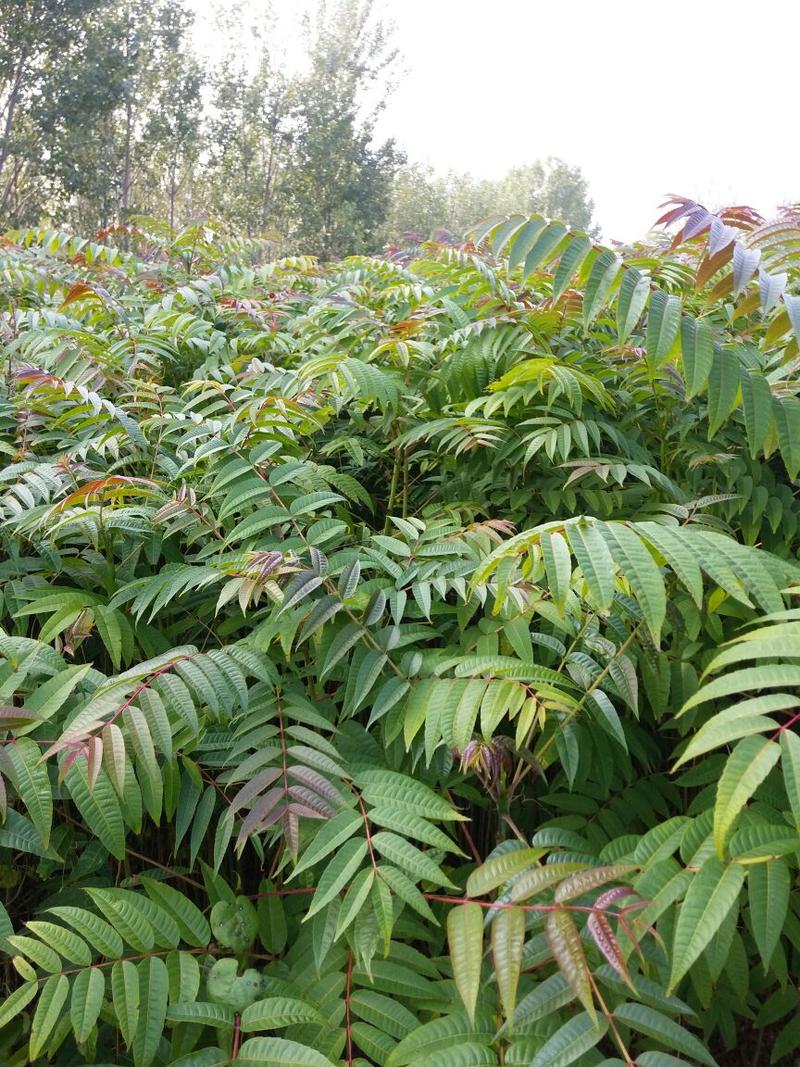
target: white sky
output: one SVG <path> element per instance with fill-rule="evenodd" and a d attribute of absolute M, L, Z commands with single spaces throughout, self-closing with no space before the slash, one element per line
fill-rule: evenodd
<path fill-rule="evenodd" d="M 798 80 L 800 76 L 800 0 L 564 0 L 382 0 L 386 16 L 393 21 L 406 74 L 386 107 L 380 133 L 394 136 L 411 161 L 430 163 L 437 171 L 466 170 L 480 177 L 499 177 L 511 166 L 553 154 L 581 166 L 588 180 L 598 222 L 607 238 L 633 239 L 647 232 L 666 193 L 692 196 L 715 208 L 727 203 L 748 203 L 768 215 L 779 202 L 800 201 L 800 120 L 798 116 Z M 200 37 L 208 42 L 203 23 L 214 0 L 191 0 L 201 17 Z M 289 16 L 299 8 L 298 0 L 272 0 L 277 12 Z"/>

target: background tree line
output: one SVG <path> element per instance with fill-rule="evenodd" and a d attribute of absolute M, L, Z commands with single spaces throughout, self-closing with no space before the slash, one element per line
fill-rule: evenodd
<path fill-rule="evenodd" d="M 218 216 L 246 235 L 273 234 L 285 247 L 329 256 L 372 251 L 411 232 L 426 237 L 438 228 L 457 234 L 481 217 L 497 212 L 538 210 L 579 227 L 591 228 L 592 206 L 581 171 L 554 158 L 515 168 L 498 181 L 478 180 L 467 174 L 436 175 L 430 168 L 408 164 L 398 144 L 375 133 L 379 117 L 399 69 L 390 27 L 379 17 L 373 0 L 319 0 L 293 33 L 303 52 L 298 61 L 288 63 L 273 11 L 259 12 L 253 25 L 243 4 L 221 4 L 214 61 L 208 64 L 192 41 L 193 12 L 184 0 L 0 0 L 0 227 L 50 221 L 88 233 L 143 214 L 165 218 L 172 227 L 199 215 Z"/>

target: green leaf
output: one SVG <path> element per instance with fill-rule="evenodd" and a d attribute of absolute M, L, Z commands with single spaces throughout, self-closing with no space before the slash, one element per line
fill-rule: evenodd
<path fill-rule="evenodd" d="M 319 1052 L 298 1042 L 272 1037 L 249 1039 L 243 1043 L 236 1061 L 240 1067 L 334 1067 L 331 1061 Z"/>
<path fill-rule="evenodd" d="M 435 862 L 425 853 L 397 834 L 387 831 L 381 831 L 372 836 L 372 843 L 375 849 L 391 863 L 400 868 L 416 879 L 454 888 L 454 883 L 450 881 Z"/>
<path fill-rule="evenodd" d="M 153 927 L 143 909 L 146 898 L 137 898 L 136 894 L 123 895 L 116 890 L 85 889 L 87 893 L 103 913 L 109 922 L 135 951 L 143 953 L 151 951 L 156 943 Z"/>
<path fill-rule="evenodd" d="M 69 994 L 70 984 L 68 979 L 64 974 L 50 976 L 43 984 L 31 1025 L 29 1048 L 29 1061 L 35 1061 L 45 1046 L 54 1028 L 60 1019 Z"/>
<path fill-rule="evenodd" d="M 716 1067 L 716 1062 L 701 1042 L 675 1021 L 646 1005 L 627 1002 L 620 1005 L 613 1012 L 615 1018 L 636 1031 L 711 1067 Z"/>
<path fill-rule="evenodd" d="M 157 956 L 152 956 L 147 960 L 142 961 L 137 967 L 139 983 L 139 1018 L 133 1040 L 132 1051 L 136 1067 L 148 1067 L 155 1060 L 163 1033 L 167 1009 L 169 985 L 167 969 L 164 960 Z"/>
<path fill-rule="evenodd" d="M 785 293 L 783 295 L 783 301 L 794 332 L 797 339 L 800 341 L 800 296 L 792 295 Z"/>
<path fill-rule="evenodd" d="M 495 973 L 502 1006 L 507 1019 L 513 1020 L 525 937 L 525 911 L 521 908 L 512 907 L 500 910 L 494 918 L 491 928 L 491 941 Z"/>
<path fill-rule="evenodd" d="M 745 876 L 745 868 L 735 863 L 724 866 L 715 855 L 706 860 L 699 872 L 693 875 L 688 891 L 678 913 L 673 942 L 672 957 L 672 966 L 668 990 L 671 994 L 681 979 L 695 962 L 717 932 L 732 908 L 736 906 Z"/>
<path fill-rule="evenodd" d="M 763 374 L 748 370 L 743 365 L 740 369 L 740 382 L 742 394 L 744 420 L 750 456 L 754 460 L 763 449 L 773 427 L 774 419 L 771 390 L 768 380 Z"/>
<path fill-rule="evenodd" d="M 166 1016 L 167 1022 L 178 1023 L 192 1023 L 211 1026 L 226 1031 L 233 1030 L 235 1015 L 234 1009 L 226 1005 L 212 1002 L 192 1001 L 179 1001 L 169 1005 Z"/>
<path fill-rule="evenodd" d="M 709 325 L 685 315 L 681 321 L 681 341 L 683 368 L 687 391 L 687 397 L 691 398 L 703 390 L 708 380 L 714 357 L 714 341 Z"/>
<path fill-rule="evenodd" d="M 151 734 L 145 717 L 137 707 L 130 705 L 124 713 L 124 718 L 132 743 L 136 759 L 136 766 L 144 804 L 153 821 L 158 824 L 161 815 L 163 800 L 163 779 L 157 760 Z"/>
<path fill-rule="evenodd" d="M 134 963 L 126 959 L 113 963 L 111 979 L 112 1001 L 122 1037 L 127 1047 L 131 1047 L 138 1026 L 140 1003 L 140 989 L 138 972 Z"/>
<path fill-rule="evenodd" d="M 559 1009 L 575 999 L 575 994 L 559 971 L 552 975 L 536 985 L 519 1003 L 514 1014 L 514 1026 L 533 1023 L 555 1013 Z"/>
<path fill-rule="evenodd" d="M 9 1022 L 18 1017 L 39 991 L 39 984 L 35 981 L 27 981 L 16 989 L 8 996 L 0 1000 L 0 1028 L 4 1028 Z"/>
<path fill-rule="evenodd" d="M 198 907 L 182 893 L 168 884 L 141 876 L 140 881 L 148 896 L 174 919 L 178 926 L 183 940 L 191 946 L 202 947 L 208 945 L 211 939 L 211 930 L 208 922 Z"/>
<path fill-rule="evenodd" d="M 266 951 L 273 955 L 280 955 L 286 946 L 288 932 L 285 911 L 283 901 L 273 883 L 268 879 L 263 879 L 259 884 L 259 897 L 257 903 L 258 931 L 260 940 Z"/>
<path fill-rule="evenodd" d="M 318 881 L 316 890 L 304 919 L 306 921 L 335 898 L 356 872 L 367 853 L 367 841 L 361 837 L 346 842 L 326 867 Z"/>
<path fill-rule="evenodd" d="M 241 1030 L 245 1033 L 249 1033 L 280 1028 L 303 1023 L 325 1024 L 325 1020 L 316 1008 L 299 999 L 286 996 L 280 996 L 258 1000 L 244 1009 L 241 1016 Z"/>
<path fill-rule="evenodd" d="M 747 802 L 775 765 L 780 757 L 780 748 L 776 743 L 757 736 L 751 736 L 739 741 L 727 761 L 719 781 L 714 810 L 714 840 L 717 853 L 720 859 L 724 859 L 727 839 L 736 820 Z"/>
<path fill-rule="evenodd" d="M 615 253 L 607 249 L 600 252 L 594 262 L 586 286 L 583 299 L 583 318 L 585 329 L 589 326 L 599 313 L 618 275 L 622 265 L 622 259 Z"/>
<path fill-rule="evenodd" d="M 59 973 L 62 969 L 62 959 L 50 946 L 39 940 L 22 935 L 10 935 L 5 938 L 4 950 L 7 951 L 6 945 L 10 945 L 15 952 L 25 956 L 42 969 L 50 973 Z"/>
<path fill-rule="evenodd" d="M 171 1003 L 192 1000 L 197 996 L 200 986 L 201 977 L 200 968 L 197 957 L 188 951 L 174 950 L 167 954 L 165 961 L 167 968 L 169 983 L 169 999 Z"/>
<path fill-rule="evenodd" d="M 557 302 L 568 286 L 574 275 L 588 255 L 592 248 L 592 243 L 590 239 L 582 234 L 572 238 L 561 257 L 553 277 L 552 297 L 553 303 Z"/>
<path fill-rule="evenodd" d="M 356 782 L 361 788 L 364 801 L 373 806 L 389 804 L 416 814 L 428 819 L 445 821 L 452 820 L 462 820 L 466 817 L 459 814 L 446 799 L 440 796 L 423 782 L 409 775 L 387 770 L 365 770 L 357 776 Z"/>
<path fill-rule="evenodd" d="M 557 887 L 554 896 L 555 903 L 564 903 L 582 896 L 601 886 L 613 881 L 622 881 L 635 867 L 631 864 L 614 864 L 606 866 L 596 867 L 574 873 L 565 878 Z"/>
<path fill-rule="evenodd" d="M 800 831 L 800 737 L 795 733 L 789 730 L 782 730 L 780 737 L 782 768 L 785 786 L 796 828 Z"/>
<path fill-rule="evenodd" d="M 483 913 L 481 907 L 473 902 L 451 908 L 447 921 L 447 932 L 450 955 L 455 983 L 470 1020 L 474 1022 L 478 993 L 480 985 L 483 950 Z"/>
<path fill-rule="evenodd" d="M 791 480 L 796 479 L 800 470 L 800 401 L 795 397 L 773 397 L 773 411 L 777 427 L 780 452 L 788 474 Z"/>
<path fill-rule="evenodd" d="M 537 268 L 551 257 L 554 250 L 561 246 L 562 241 L 567 233 L 567 227 L 561 222 L 550 222 L 543 231 L 536 239 L 526 256 L 523 269 L 523 282 L 526 282 Z"/>
<path fill-rule="evenodd" d="M 257 912 L 250 900 L 244 896 L 237 896 L 234 901 L 220 900 L 213 905 L 210 918 L 210 927 L 216 941 L 232 950 L 238 955 L 243 954 L 256 937 L 258 930 Z"/>
<path fill-rule="evenodd" d="M 561 533 L 556 531 L 542 534 L 540 542 L 545 568 L 547 583 L 553 602 L 562 609 L 571 585 L 572 563 L 569 546 Z"/>
<path fill-rule="evenodd" d="M 637 523 L 635 528 L 663 557 L 689 593 L 697 606 L 701 606 L 703 599 L 703 580 L 698 558 L 691 543 L 670 527 L 652 522 Z"/>
<path fill-rule="evenodd" d="M 122 632 L 120 624 L 118 611 L 101 604 L 96 604 L 93 609 L 94 620 L 101 639 L 116 671 L 120 670 L 122 658 Z"/>
<path fill-rule="evenodd" d="M 784 926 L 788 910 L 791 886 L 791 875 L 786 862 L 780 858 L 751 865 L 748 877 L 748 897 L 750 908 L 750 921 L 754 939 L 758 948 L 766 974 Z"/>
<path fill-rule="evenodd" d="M 644 309 L 650 290 L 650 278 L 634 268 L 628 268 L 624 273 L 621 283 L 617 305 L 617 330 L 620 343 L 625 343 L 638 322 Z"/>
<path fill-rule="evenodd" d="M 96 835 L 110 853 L 117 859 L 122 860 L 125 855 L 125 829 L 119 800 L 107 777 L 101 772 L 93 788 L 89 787 L 85 762 L 79 759 L 70 769 L 65 779 L 65 783 L 84 821 L 91 832 Z"/>
<path fill-rule="evenodd" d="M 84 940 L 71 931 L 51 922 L 42 920 L 31 920 L 25 923 L 31 931 L 44 942 L 54 949 L 69 962 L 81 966 L 89 966 L 92 961 L 92 953 Z"/>
<path fill-rule="evenodd" d="M 383 864 L 378 867 L 379 877 L 388 885 L 394 894 L 424 918 L 436 925 L 437 920 L 425 899 L 413 881 L 401 870 L 390 865 Z"/>
<path fill-rule="evenodd" d="M 470 1021 L 463 1010 L 456 1010 L 420 1025 L 415 1024 L 411 1030 L 389 1054 L 386 1067 L 405 1067 L 431 1055 L 447 1055 L 450 1050 L 459 1050 L 469 1043 L 469 1051 L 474 1054 L 476 1045 L 487 1046 L 492 1042 L 495 1031 L 493 1021 L 488 1013 L 478 1012 L 474 1021 Z"/>
<path fill-rule="evenodd" d="M 596 524 L 580 520 L 567 528 L 570 544 L 588 587 L 588 598 L 594 607 L 600 610 L 606 610 L 612 602 L 614 591 L 614 562 L 607 546 Z"/>
<path fill-rule="evenodd" d="M 681 318 L 681 302 L 676 296 L 670 296 L 657 289 L 652 295 L 648 308 L 646 332 L 646 346 L 647 358 L 654 367 L 659 367 L 668 357 L 677 336 Z"/>
<path fill-rule="evenodd" d="M 23 737 L 17 739 L 11 744 L 3 746 L 0 768 L 8 774 L 15 788 L 40 836 L 45 850 L 49 845 L 53 814 L 53 800 L 47 766 L 41 762 L 41 751 L 38 744 L 27 738 Z"/>
<path fill-rule="evenodd" d="M 567 1067 L 597 1045 L 607 1032 L 609 1024 L 603 1019 L 599 1020 L 587 1012 L 582 1012 L 561 1026 L 541 1047 L 531 1062 L 530 1067 Z"/>
<path fill-rule="evenodd" d="M 533 246 L 538 236 L 547 227 L 544 219 L 540 217 L 533 217 L 525 222 L 514 234 L 510 242 L 508 261 L 508 270 L 512 271 L 518 266 L 525 261 L 529 251 Z"/>
<path fill-rule="evenodd" d="M 658 645 L 666 613 L 666 593 L 663 579 L 659 568 L 640 537 L 628 525 L 618 522 L 603 523 L 600 529 L 623 576 L 627 580 L 640 607 L 646 624 L 655 644 Z"/>
<path fill-rule="evenodd" d="M 76 1041 L 81 1044 L 87 1041 L 98 1019 L 102 1006 L 105 993 L 105 981 L 102 970 L 89 968 L 78 972 L 73 981 L 70 1008 L 70 1018 Z"/>
<path fill-rule="evenodd" d="M 375 879 L 375 871 L 371 867 L 360 870 L 350 884 L 341 903 L 337 923 L 335 936 L 337 940 L 361 912 L 371 892 Z"/>
<path fill-rule="evenodd" d="M 101 917 L 85 909 L 71 906 L 54 906 L 47 910 L 70 926 L 100 953 L 110 959 L 117 959 L 125 953 L 122 939 L 114 928 Z"/>
<path fill-rule="evenodd" d="M 720 350 L 715 351 L 708 381 L 708 441 L 713 440 L 718 431 L 736 406 L 740 387 L 740 362 L 735 352 Z"/>
<path fill-rule="evenodd" d="M 675 769 L 688 761 L 713 749 L 753 734 L 760 734 L 774 729 L 774 721 L 767 713 L 794 705 L 795 698 L 787 693 L 752 698 L 731 706 L 708 719 L 692 738 L 673 768 Z"/>
<path fill-rule="evenodd" d="M 91 664 L 84 664 L 65 668 L 55 675 L 36 689 L 25 701 L 26 710 L 37 715 L 40 720 L 45 721 L 51 719 L 63 706 L 91 669 Z"/>
<path fill-rule="evenodd" d="M 748 668 L 731 672 L 701 687 L 693 696 L 688 699 L 680 710 L 679 715 L 700 704 L 723 697 L 749 690 L 789 687 L 800 685 L 800 666 L 792 665 L 775 665 L 769 666 Z"/>
<path fill-rule="evenodd" d="M 340 812 L 321 826 L 302 855 L 298 864 L 292 873 L 292 878 L 319 862 L 350 839 L 358 828 L 364 826 L 364 819 L 354 811 L 347 810 Z"/>
<path fill-rule="evenodd" d="M 527 900 L 549 888 L 574 873 L 584 870 L 587 864 L 578 862 L 554 862 L 539 866 L 533 867 L 520 874 L 513 882 L 507 895 L 512 901 L 517 902 Z"/>

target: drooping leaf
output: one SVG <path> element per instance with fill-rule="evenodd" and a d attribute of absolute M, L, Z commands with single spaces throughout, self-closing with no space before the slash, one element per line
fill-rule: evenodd
<path fill-rule="evenodd" d="M 574 993 L 583 1005 L 592 1020 L 596 1020 L 596 1015 L 592 993 L 590 973 L 583 948 L 580 933 L 570 913 L 565 909 L 557 908 L 545 914 L 544 925 L 549 945 L 562 975 Z"/>
<path fill-rule="evenodd" d="M 460 996 L 470 1020 L 474 1020 L 478 994 L 480 986 L 483 951 L 483 913 L 481 907 L 473 902 L 451 908 L 447 921 L 447 935 L 455 982 Z"/>
<path fill-rule="evenodd" d="M 491 944 L 496 978 L 502 1006 L 508 1020 L 513 1021 L 516 1002 L 517 988 L 521 967 L 525 933 L 525 913 L 522 908 L 513 907 L 499 910 L 492 923 L 491 930 Z"/>

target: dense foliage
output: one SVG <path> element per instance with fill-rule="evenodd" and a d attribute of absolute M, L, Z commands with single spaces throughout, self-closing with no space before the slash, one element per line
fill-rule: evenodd
<path fill-rule="evenodd" d="M 202 34 L 194 35 L 192 0 L 0 0 L 0 228 L 56 223 L 85 233 L 147 213 L 180 225 L 201 213 L 222 218 L 248 235 L 270 235 L 279 253 L 300 250 L 325 257 L 375 251 L 403 230 L 429 234 L 438 226 L 458 232 L 491 211 L 540 211 L 588 227 L 592 208 L 580 170 L 557 161 L 512 170 L 501 182 L 479 182 L 463 174 L 440 179 L 421 168 L 403 166 L 402 151 L 375 127 L 398 74 L 398 59 L 390 31 L 373 0 L 319 0 L 307 5 L 233 2 L 219 4 L 220 20 L 212 35 L 211 55 L 204 55 Z M 301 26 L 297 11 L 307 8 L 311 14 Z M 291 65 L 285 55 L 288 46 L 295 55 Z"/>
<path fill-rule="evenodd" d="M 4 1063 L 264 1064 L 456 1067 L 788 1063 L 799 1044 L 800 617 L 796 608 L 800 425 L 796 214 L 769 225 L 742 208 L 717 216 L 678 200 L 663 221 L 679 228 L 674 241 L 617 252 L 537 216 L 489 221 L 461 248 L 427 243 L 388 258 L 265 262 L 262 245 L 227 241 L 206 225 L 175 232 L 152 224 L 83 241 L 55 231 L 10 232 L 0 247 L 3 352 L 0 770 L 4 787 L 0 864 L 4 999 L 0 1009 L 0 1056 Z"/>

